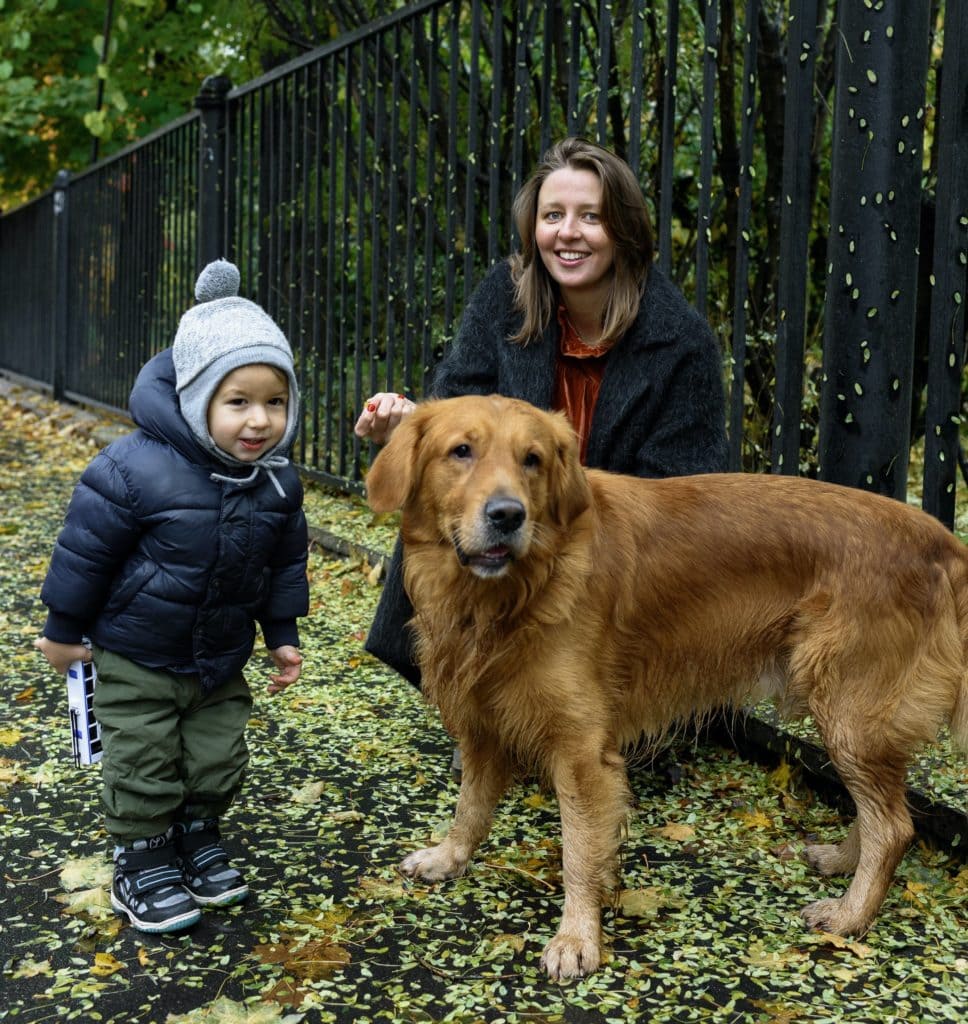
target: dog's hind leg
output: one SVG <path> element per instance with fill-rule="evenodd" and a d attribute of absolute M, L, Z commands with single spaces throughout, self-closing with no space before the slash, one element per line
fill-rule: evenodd
<path fill-rule="evenodd" d="M 823 873 L 849 868 L 856 856 L 855 874 L 847 891 L 840 899 L 823 899 L 804 908 L 803 917 L 811 927 L 843 935 L 862 935 L 868 930 L 883 901 L 897 868 L 913 837 L 913 825 L 905 802 L 905 765 L 898 757 L 872 758 L 856 749 L 854 743 L 842 744 L 825 734 L 828 752 L 857 807 L 857 818 L 844 842 L 838 846 L 808 848 L 807 856 Z M 858 729 L 854 734 L 859 744 L 869 742 L 869 735 Z"/>
<path fill-rule="evenodd" d="M 554 766 L 553 777 L 559 802 L 562 827 L 563 876 L 565 896 L 559 931 L 543 951 L 542 965 L 553 980 L 584 976 L 597 969 L 601 961 L 601 909 L 603 898 L 614 886 L 621 834 L 630 803 L 624 760 L 617 752 L 606 752 Z"/>
<path fill-rule="evenodd" d="M 453 822 L 444 840 L 437 846 L 419 850 L 407 856 L 400 865 L 400 871 L 405 875 L 431 882 L 452 878 L 462 874 L 473 853 L 489 832 L 494 809 L 510 782 L 511 772 L 506 757 L 492 746 L 462 742 L 461 749 L 463 766 L 460 792 Z"/>

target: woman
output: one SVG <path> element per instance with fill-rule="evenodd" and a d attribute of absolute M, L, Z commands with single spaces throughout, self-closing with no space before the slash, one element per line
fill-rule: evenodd
<path fill-rule="evenodd" d="M 647 478 L 724 471 L 727 457 L 721 351 L 708 325 L 662 272 L 653 267 L 654 236 L 644 196 L 628 164 L 610 152 L 581 138 L 567 138 L 553 146 L 514 200 L 513 214 L 521 249 L 490 270 L 469 300 L 456 337 L 434 373 L 433 397 L 497 393 L 566 412 L 578 435 L 582 461 L 589 466 Z M 413 612 L 401 579 L 402 545 L 398 543 L 365 648 L 417 685 L 420 679 L 406 625 Z M 355 426 L 356 435 L 383 444 L 414 404 L 402 396 L 381 392 L 368 401 Z"/>

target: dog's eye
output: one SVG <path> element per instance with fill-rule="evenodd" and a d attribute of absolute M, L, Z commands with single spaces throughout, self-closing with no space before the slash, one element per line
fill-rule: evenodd
<path fill-rule="evenodd" d="M 461 460 L 465 460 L 470 458 L 472 453 L 470 445 L 466 444 L 458 444 L 451 452 L 451 457 Z"/>
<path fill-rule="evenodd" d="M 523 464 L 526 469 L 535 469 L 540 467 L 541 463 L 541 456 L 535 452 L 530 452 L 525 456 Z"/>

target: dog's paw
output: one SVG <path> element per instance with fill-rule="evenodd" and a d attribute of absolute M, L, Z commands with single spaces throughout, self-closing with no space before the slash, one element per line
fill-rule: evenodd
<path fill-rule="evenodd" d="M 587 938 L 559 933 L 547 945 L 542 955 L 541 964 L 551 980 L 560 981 L 572 978 L 581 978 L 597 970 L 601 962 L 601 945 Z"/>
<path fill-rule="evenodd" d="M 846 909 L 844 900 L 831 898 L 818 901 L 807 906 L 801 912 L 801 916 L 811 928 L 830 933 L 847 936 L 851 935 L 860 936 L 866 933 L 869 928 L 869 922 L 858 920 L 856 915 Z"/>
<path fill-rule="evenodd" d="M 466 867 L 466 860 L 460 860 L 447 851 L 443 845 L 419 850 L 407 856 L 398 867 L 401 873 L 409 877 L 429 882 L 437 882 L 456 877 L 462 874 Z"/>

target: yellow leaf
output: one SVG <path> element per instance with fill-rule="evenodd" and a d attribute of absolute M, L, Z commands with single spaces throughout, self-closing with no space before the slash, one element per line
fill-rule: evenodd
<path fill-rule="evenodd" d="M 536 791 L 523 799 L 523 803 L 527 806 L 534 809 L 548 809 L 554 807 L 554 801 L 540 791 Z"/>
<path fill-rule="evenodd" d="M 69 859 L 65 862 L 60 874 L 59 880 L 64 889 L 68 891 L 73 891 L 98 887 L 109 888 L 111 884 L 113 869 L 103 856 L 92 856 L 90 857 Z"/>
<path fill-rule="evenodd" d="M 5 729 L 0 729 L 0 746 L 6 747 L 15 745 L 20 742 L 24 734 L 18 730 L 13 728 L 7 728 Z"/>
<path fill-rule="evenodd" d="M 366 898 L 382 900 L 400 899 L 406 897 L 413 898 L 417 893 L 406 889 L 403 881 L 386 882 L 378 878 L 370 877 L 365 877 L 360 881 L 359 889 Z"/>
<path fill-rule="evenodd" d="M 517 935 L 502 933 L 490 938 L 489 943 L 492 949 L 499 950 L 506 947 L 511 949 L 517 953 L 521 953 L 525 945 L 525 937 L 522 935 Z"/>
<path fill-rule="evenodd" d="M 672 896 L 656 887 L 649 887 L 629 890 L 623 890 L 619 899 L 619 904 L 622 914 L 627 917 L 653 918 L 664 908 L 681 906 L 682 900 Z"/>
<path fill-rule="evenodd" d="M 319 942 L 310 942 L 296 950 L 292 954 L 285 962 L 286 972 L 305 980 L 316 980 L 330 976 L 342 967 L 351 962 L 351 955 L 346 949 L 333 943 Z"/>
<path fill-rule="evenodd" d="M 16 965 L 12 972 L 12 978 L 31 978 L 43 975 L 52 975 L 51 960 L 38 961 L 31 959 L 27 959 L 18 962 L 14 961 Z"/>
<path fill-rule="evenodd" d="M 294 792 L 291 798 L 292 802 L 304 805 L 310 805 L 319 801 L 326 788 L 326 783 L 321 781 L 308 783 Z"/>
<path fill-rule="evenodd" d="M 124 969 L 125 964 L 119 961 L 111 954 L 104 952 L 98 952 L 95 956 L 95 964 L 91 969 L 91 973 L 104 977 L 112 975 L 118 971 Z"/>
<path fill-rule="evenodd" d="M 862 959 L 866 959 L 872 955 L 872 948 L 864 944 L 834 933 L 826 932 L 818 932 L 806 937 L 807 941 L 817 945 L 829 945 L 839 949 L 846 949 Z"/>
<path fill-rule="evenodd" d="M 794 774 L 790 764 L 784 760 L 780 764 L 769 776 L 769 780 L 773 787 L 786 793 L 790 788 L 791 782 Z"/>
<path fill-rule="evenodd" d="M 64 913 L 73 916 L 87 916 L 93 918 L 109 917 L 113 915 L 108 894 L 105 889 L 100 887 L 56 896 L 55 899 L 65 905 Z"/>
<path fill-rule="evenodd" d="M 686 842 L 694 838 L 696 834 L 694 829 L 691 826 L 683 824 L 668 823 L 664 826 L 656 830 L 658 834 L 673 841 L 682 842 Z"/>
<path fill-rule="evenodd" d="M 749 828 L 772 828 L 773 824 L 772 820 L 760 810 L 752 812 L 745 812 L 739 815 L 740 820 Z"/>

